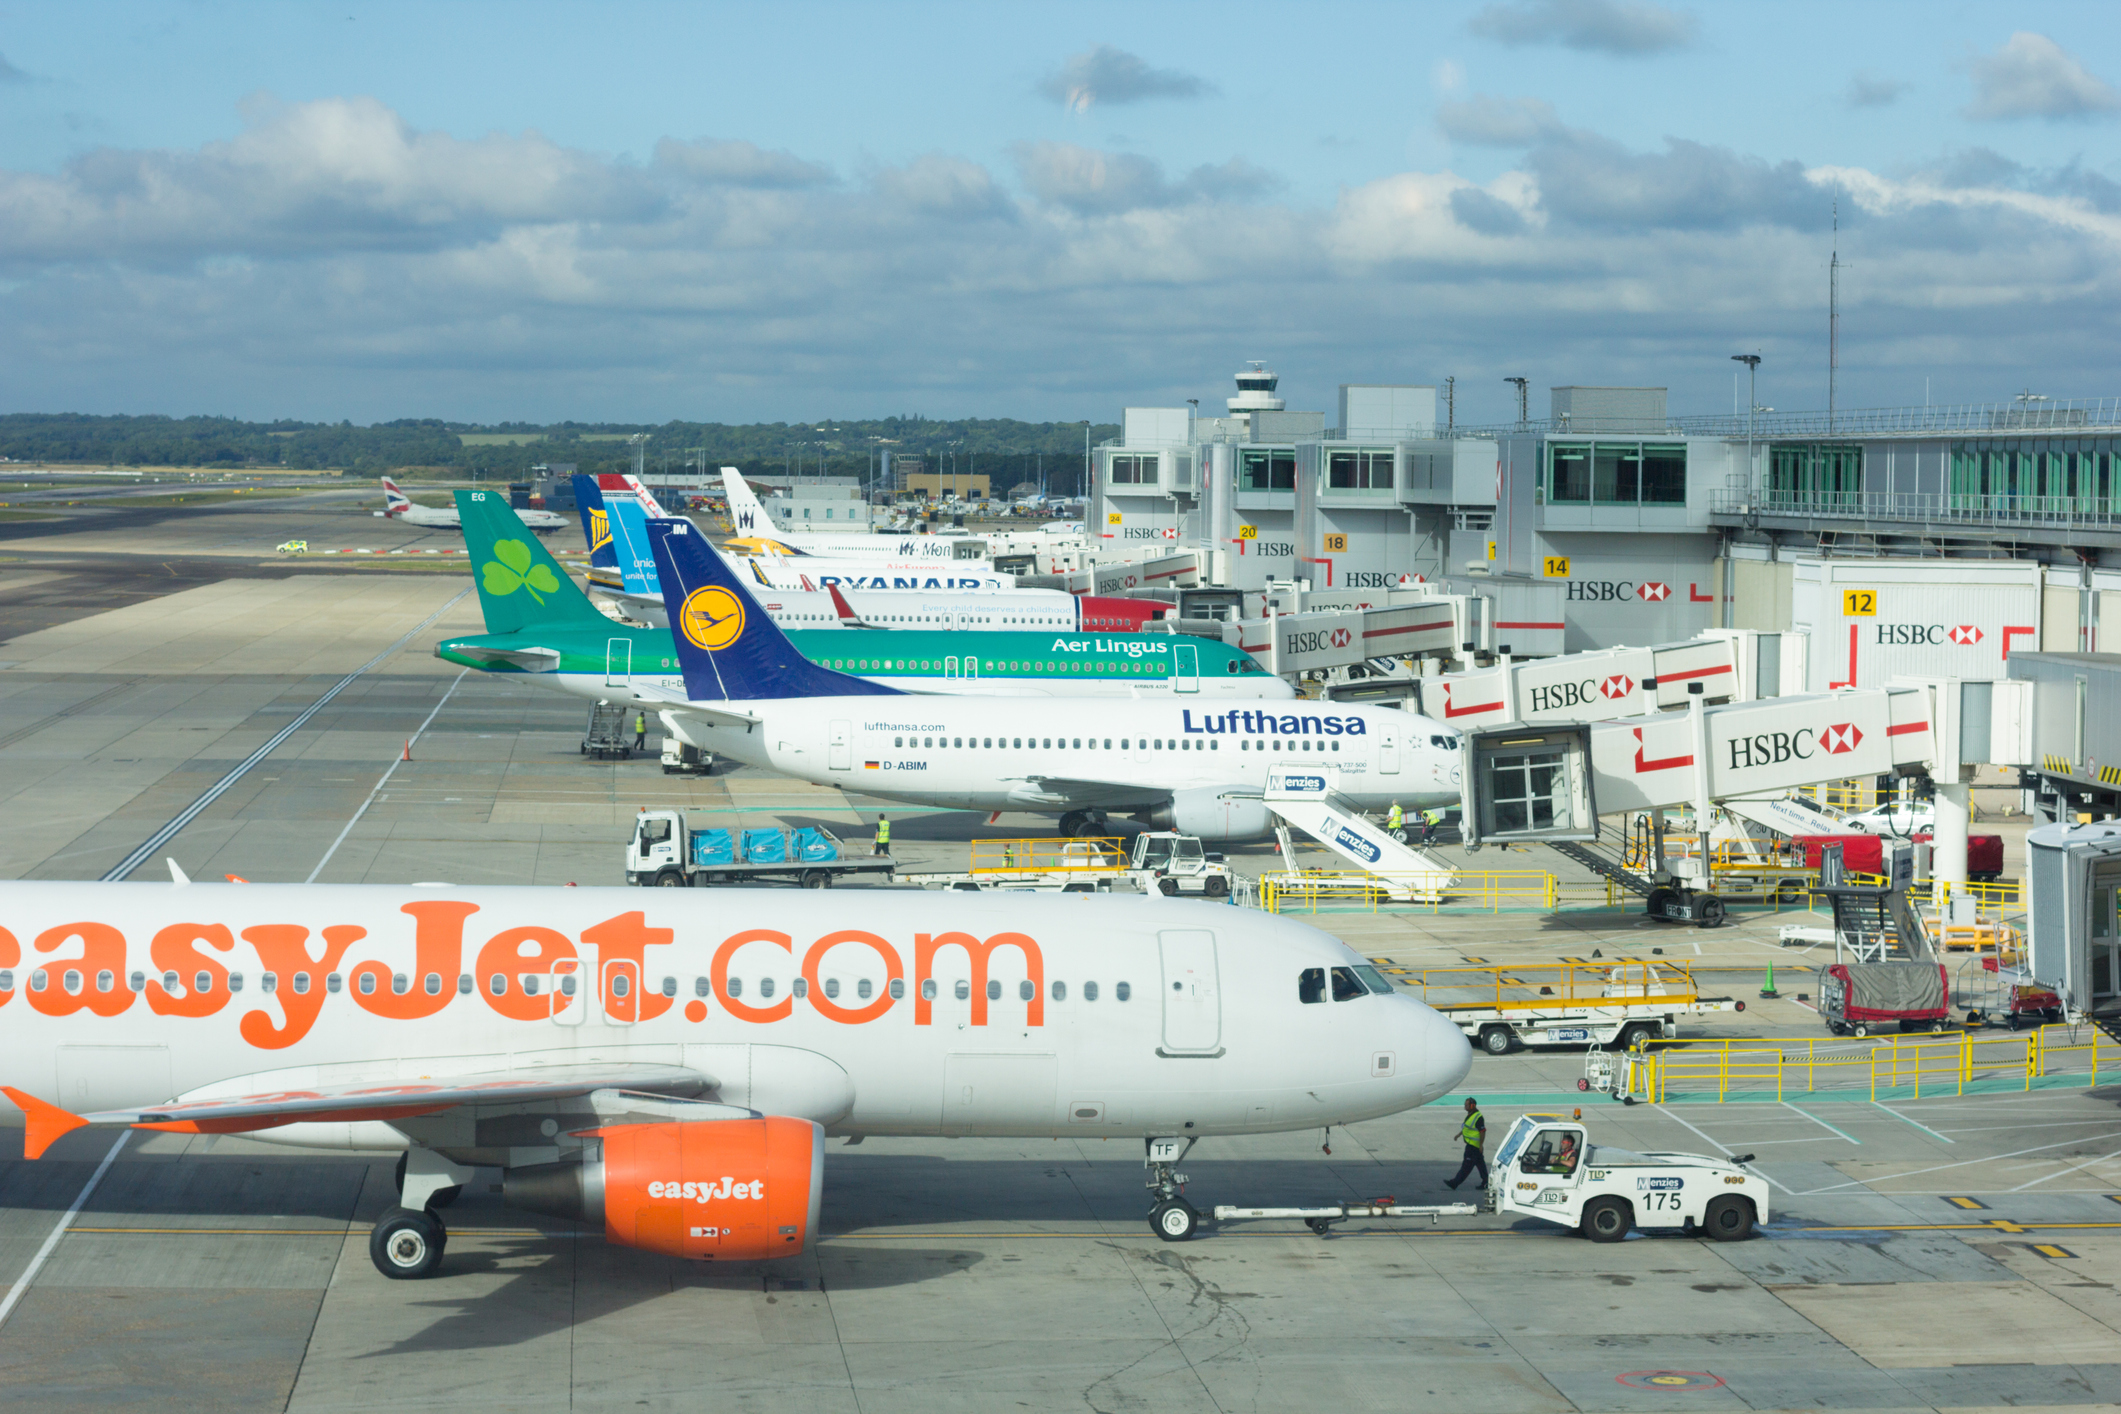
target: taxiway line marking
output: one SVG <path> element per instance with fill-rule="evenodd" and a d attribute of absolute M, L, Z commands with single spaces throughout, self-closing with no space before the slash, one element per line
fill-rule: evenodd
<path fill-rule="evenodd" d="M 392 761 L 375 786 L 335 839 L 304 882 L 311 883 L 315 881 L 354 827 L 374 803 L 394 773 L 396 766 L 405 762 L 402 757 Z M 468 673 L 467 668 L 461 671 L 421 725 L 406 742 L 405 751 L 408 756 L 410 745 L 420 737 L 431 724 Z"/>
<path fill-rule="evenodd" d="M 348 686 L 385 661 L 473 591 L 469 585 L 431 615 L 361 667 L 343 677 L 280 730 L 99 879 L 102 883 L 125 879 L 238 782 L 248 772 L 265 759 Z"/>
<path fill-rule="evenodd" d="M 122 1130 L 70 1207 L 51 1231 L 24 1271 L 0 1302 L 0 1325 L 3 1325 L 40 1270 L 98 1186 L 130 1136 L 131 1130 Z"/>
<path fill-rule="evenodd" d="M 1782 1106 L 1787 1108 L 1854 1145 L 1860 1146 L 1861 1142 L 1834 1126 L 1787 1101 L 1782 1101 Z"/>
<path fill-rule="evenodd" d="M 1736 1151 L 1671 1111 L 1667 1105 L 1659 1104 L 1652 1107 L 1656 1110 L 1695 1133 L 1716 1147 L 1727 1157 L 1734 1155 Z M 1785 1194 L 1794 1196 L 1787 1187 L 1761 1170 L 1754 1170 L 1772 1186 Z"/>
<path fill-rule="evenodd" d="M 1957 1142 L 1933 1129 L 1873 1099 L 1869 1103 L 1890 1115 L 1947 1144 L 1951 1144 Z"/>

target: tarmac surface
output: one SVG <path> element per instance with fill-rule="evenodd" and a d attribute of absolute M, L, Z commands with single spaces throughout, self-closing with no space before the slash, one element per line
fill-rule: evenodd
<path fill-rule="evenodd" d="M 10 1410 L 166 1405 L 251 1410 L 546 1408 L 1165 1411 L 2091 1408 L 2121 1400 L 2121 1088 L 2071 1083 L 2007 1092 L 1872 1096 L 1841 1082 L 1736 1101 L 1624 1106 L 1576 1088 L 1586 1055 L 1566 1050 L 1477 1056 L 1468 1082 L 1497 1134 L 1523 1111 L 1581 1109 L 1595 1142 L 1646 1150 L 1752 1153 L 1775 1189 L 1773 1221 L 1747 1244 L 1658 1235 L 1600 1247 L 1553 1226 L 1487 1215 L 1443 1224 L 1352 1221 L 1321 1239 L 1292 1222 L 1233 1223 L 1176 1246 L 1149 1233 L 1140 1154 L 1126 1143 L 873 1139 L 828 1155 L 822 1241 L 800 1260 L 716 1271 L 604 1245 L 599 1235 L 507 1209 L 479 1182 L 447 1214 L 452 1238 L 442 1276 L 420 1284 L 384 1281 L 367 1260 L 367 1226 L 395 1201 L 389 1162 L 218 1138 L 76 1132 L 37 1164 L 0 1158 L 0 1400 Z M 621 841 L 638 806 L 675 805 L 865 838 L 878 804 L 746 769 L 666 777 L 654 761 L 593 762 L 578 752 L 584 710 L 573 697 L 440 664 L 432 643 L 478 624 L 462 567 L 274 565 L 269 548 L 306 528 L 313 543 L 447 548 L 319 496 L 280 506 L 161 511 L 157 523 L 92 524 L 103 508 L 71 510 L 66 531 L 0 542 L 0 876 L 163 879 L 166 855 L 194 876 L 274 880 L 618 883 Z M 1808 1005 L 1817 955 L 1776 941 L 1791 917 L 1744 909 L 1714 932 L 1654 925 L 1626 909 L 1322 912 L 1313 921 L 1410 979 L 1425 968 L 1631 958 L 1694 966 L 1705 990 L 1747 999 L 1748 1009 L 1689 1022 L 1688 1037 L 1826 1037 Z M 1185 1163 L 1196 1205 L 1448 1200 L 1458 1097 L 1351 1129 L 1204 1142 Z M 970 839 L 1049 833 L 1044 821 L 888 808 L 906 868 L 962 868 Z M 1566 862 L 1513 851 L 1477 868 L 1553 868 Z M 1269 848 L 1231 851 L 1243 873 L 1269 866 Z M 202 566 L 196 575 L 154 577 L 159 563 Z M 1781 997 L 1757 996 L 1772 961 Z"/>

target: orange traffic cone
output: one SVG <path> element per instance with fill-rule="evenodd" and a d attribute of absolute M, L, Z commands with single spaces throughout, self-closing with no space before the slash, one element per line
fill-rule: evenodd
<path fill-rule="evenodd" d="M 410 742 L 408 738 L 405 743 L 401 757 L 401 761 L 408 762 L 412 761 L 410 754 Z"/>

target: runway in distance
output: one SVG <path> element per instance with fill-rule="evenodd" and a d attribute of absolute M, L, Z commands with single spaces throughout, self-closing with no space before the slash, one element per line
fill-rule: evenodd
<path fill-rule="evenodd" d="M 459 528 L 460 522 L 457 509 L 426 507 L 412 501 L 388 476 L 381 478 L 386 498 L 386 509 L 374 513 L 377 517 L 400 520 L 406 524 L 434 528 Z M 527 528 L 541 534 L 563 528 L 566 524 L 564 517 L 543 510 L 525 509 L 517 514 Z"/>
<path fill-rule="evenodd" d="M 1269 769 L 1293 762 L 1331 772 L 1336 792 L 1359 808 L 1444 806 L 1460 800 L 1457 733 L 1422 716 L 1391 708 L 1308 701 L 1215 704 L 1175 694 L 1157 699 L 1074 700 L 906 695 L 805 659 L 689 522 L 662 520 L 648 524 L 688 700 L 665 712 L 673 731 L 689 744 L 793 777 L 875 796 L 945 809 L 1030 811 L 1059 814 L 1064 834 L 1098 828 L 1112 812 L 1209 840 L 1255 838 L 1272 828 L 1262 794 Z"/>
<path fill-rule="evenodd" d="M 1290 698 L 1294 691 L 1240 650 L 1217 641 L 1162 632 L 1090 634 L 1062 630 L 954 632 L 917 626 L 909 629 L 837 627 L 791 630 L 787 639 L 797 653 L 869 681 L 912 693 L 972 693 L 1066 697 L 1183 697 L 1189 700 Z M 670 629 L 618 625 L 598 611 L 493 492 L 464 490 L 456 496 L 488 633 L 443 639 L 435 649 L 438 658 L 490 672 L 525 674 L 588 699 L 630 700 L 660 709 L 685 695 Z M 960 619 L 973 618 L 1008 606 L 983 600 L 958 609 Z M 619 505 L 612 501 L 612 522 L 623 560 L 630 559 Z M 704 551 L 733 572 L 699 535 Z"/>
<path fill-rule="evenodd" d="M 707 894 L 608 888 L 189 884 L 171 884 L 0 883 L 0 1080 L 25 1119 L 24 1156 L 32 1160 L 84 1125 L 249 1138 L 300 1147 L 405 1154 L 400 1201 L 371 1230 L 370 1257 L 385 1277 L 433 1276 L 447 1248 L 442 1210 L 480 1168 L 497 1168 L 509 1205 L 601 1227 L 608 1242 L 686 1258 L 742 1261 L 798 1254 L 817 1238 L 826 1135 L 977 1135 L 1154 1141 L 1152 1225 L 1167 1240 L 1191 1236 L 1197 1218 L 1170 1169 L 1193 1138 L 1326 1127 L 1388 1115 L 1438 1098 L 1467 1072 L 1471 1051 L 1457 1027 L 1401 993 L 1343 943 L 1299 921 L 1161 897 L 723 889 Z"/>

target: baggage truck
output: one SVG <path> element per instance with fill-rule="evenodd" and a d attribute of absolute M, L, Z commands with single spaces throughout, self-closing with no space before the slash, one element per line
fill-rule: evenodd
<path fill-rule="evenodd" d="M 1805 868 L 1816 871 L 1820 866 L 1821 849 L 1831 845 L 1842 845 L 1844 870 L 1868 874 L 1883 874 L 1884 850 L 1891 837 L 1862 833 L 1824 835 L 1800 835 L 1792 843 L 1804 851 Z M 1971 880 L 1986 882 L 2000 879 L 2004 870 L 2003 841 L 1999 835 L 1979 834 L 1968 837 L 1968 875 Z M 1931 842 L 1931 834 L 1924 830 L 1909 837 L 1918 844 Z"/>
<path fill-rule="evenodd" d="M 1835 1035 L 1867 1036 L 1886 1029 L 1901 1031 L 1932 1031 L 1944 1029 L 1948 1013 L 1949 994 L 1943 963 L 1925 962 L 1838 963 L 1825 966 L 1820 983 L 1821 1014 Z"/>
<path fill-rule="evenodd" d="M 625 882 L 630 885 L 666 887 L 700 887 L 761 882 L 784 882 L 807 888 L 828 888 L 839 878 L 851 875 L 878 875 L 888 883 L 896 867 L 891 857 L 872 853 L 850 854 L 828 830 L 812 827 L 789 832 L 773 827 L 736 830 L 693 827 L 680 810 L 640 810 L 633 835 L 624 847 Z"/>

